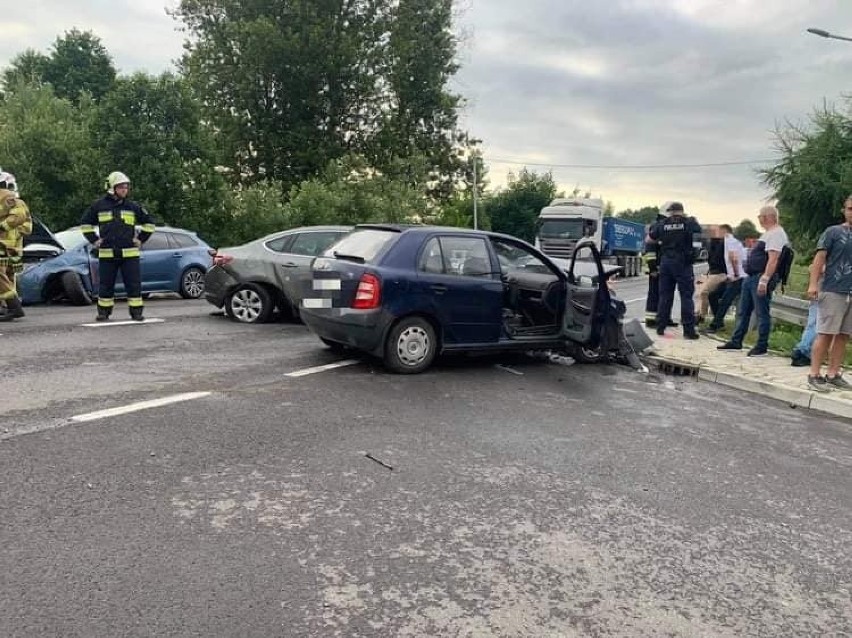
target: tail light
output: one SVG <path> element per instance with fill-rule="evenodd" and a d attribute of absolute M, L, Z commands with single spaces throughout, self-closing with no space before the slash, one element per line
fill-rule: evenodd
<path fill-rule="evenodd" d="M 364 273 L 360 279 L 351 308 L 358 309 L 374 309 L 380 307 L 381 291 L 381 284 L 379 278 L 369 273 Z"/>
<path fill-rule="evenodd" d="M 223 266 L 232 263 L 234 260 L 233 256 L 225 254 L 221 254 L 217 252 L 212 253 L 214 267 L 215 266 Z"/>

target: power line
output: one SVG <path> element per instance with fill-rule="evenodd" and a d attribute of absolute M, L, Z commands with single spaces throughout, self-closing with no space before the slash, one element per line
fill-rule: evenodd
<path fill-rule="evenodd" d="M 658 164 L 636 165 L 605 165 L 549 163 L 533 162 L 502 158 L 484 157 L 485 160 L 494 163 L 510 164 L 557 168 L 598 169 L 640 170 L 651 169 L 706 168 L 773 163 L 779 159 L 765 159 L 693 164 Z"/>

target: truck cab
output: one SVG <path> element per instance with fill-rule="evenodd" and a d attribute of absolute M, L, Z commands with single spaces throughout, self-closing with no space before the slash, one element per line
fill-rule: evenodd
<path fill-rule="evenodd" d="M 549 256 L 566 259 L 570 258 L 578 241 L 589 237 L 600 249 L 602 237 L 603 200 L 573 197 L 571 198 L 556 198 L 541 210 L 537 223 L 535 242 L 535 247 Z"/>

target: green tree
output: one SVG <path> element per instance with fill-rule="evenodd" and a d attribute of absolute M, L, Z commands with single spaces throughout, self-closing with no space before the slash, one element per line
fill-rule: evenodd
<path fill-rule="evenodd" d="M 115 89 L 104 98 L 99 106 L 93 132 L 97 147 L 102 151 L 99 181 L 91 185 L 95 196 L 107 174 L 115 169 L 124 172 L 132 179 L 133 194 L 159 221 L 194 229 L 212 243 L 220 243 L 231 235 L 231 216 L 227 208 L 225 179 L 214 168 L 214 143 L 211 132 L 202 122 L 198 103 L 193 97 L 187 84 L 181 78 L 167 73 L 156 77 L 139 73 L 118 79 Z"/>
<path fill-rule="evenodd" d="M 501 190 L 491 196 L 487 203 L 487 213 L 490 219 L 492 230 L 511 235 L 530 242 L 534 241 L 536 222 L 541 209 L 549 204 L 557 195 L 556 185 L 550 172 L 540 175 L 523 168 L 517 176 L 510 174 L 507 188 Z"/>
<path fill-rule="evenodd" d="M 287 188 L 324 171 L 329 162 L 352 152 L 364 156 L 381 173 L 420 189 L 412 180 L 414 173 L 402 167 L 406 160 L 427 160 L 426 187 L 437 197 L 449 196 L 465 170 L 456 150 L 477 143 L 455 127 L 459 98 L 446 88 L 456 69 L 450 0 L 181 0 L 173 15 L 183 22 L 191 37 L 180 65 L 203 102 L 223 148 L 222 162 L 231 168 L 235 181 L 277 180 Z"/>
<path fill-rule="evenodd" d="M 734 229 L 733 233 L 736 238 L 742 241 L 753 238 L 758 238 L 761 233 L 750 219 L 743 219 Z"/>
<path fill-rule="evenodd" d="M 92 33 L 72 29 L 56 39 L 48 56 L 31 50 L 27 50 L 15 57 L 8 68 L 4 70 L 2 78 L 4 87 L 7 92 L 19 79 L 30 83 L 49 83 L 53 88 L 55 95 L 79 104 L 83 93 L 88 93 L 97 101 L 110 91 L 115 81 L 116 72 L 110 56 L 98 37 Z"/>
<path fill-rule="evenodd" d="M 75 103 L 79 102 L 82 92 L 88 92 L 97 102 L 111 90 L 115 81 L 116 73 L 111 57 L 97 36 L 90 32 L 81 32 L 75 28 L 56 39 L 44 71 L 43 79 L 52 85 L 57 95 L 68 99 Z"/>
<path fill-rule="evenodd" d="M 48 57 L 31 49 L 29 49 L 12 58 L 10 65 L 2 71 L 2 86 L 5 93 L 12 91 L 16 86 L 41 83 L 43 80 L 44 70 L 49 61 Z"/>
<path fill-rule="evenodd" d="M 772 167 L 760 172 L 763 182 L 773 188 L 784 226 L 794 241 L 798 239 L 800 244 L 812 243 L 827 226 L 838 223 L 841 219 L 839 212 L 844 199 L 852 190 L 852 119 L 847 115 L 825 108 L 813 114 L 808 126 L 796 126 L 789 124 L 775 131 L 776 147 L 782 158 Z"/>
<path fill-rule="evenodd" d="M 217 130 L 225 151 L 223 162 L 234 169 L 236 179 L 252 181 L 275 178 L 288 187 L 322 171 L 329 161 L 362 144 L 366 129 L 375 124 L 374 85 L 381 80 L 373 75 L 379 58 L 377 30 L 381 0 L 330 1 L 300 0 L 221 0 L 215 3 L 204 0 L 182 0 L 173 14 L 183 22 L 191 37 L 180 65 L 205 105 L 207 116 Z"/>
<path fill-rule="evenodd" d="M 646 225 L 654 223 L 659 213 L 659 206 L 646 206 L 636 210 L 627 209 L 616 214 L 617 217 L 627 220 L 641 223 Z"/>
<path fill-rule="evenodd" d="M 13 86 L 0 106 L 0 157 L 5 158 L 2 164 L 3 168 L 15 174 L 23 197 L 33 213 L 55 230 L 63 229 L 78 222 L 89 199 L 88 188 L 98 177 L 99 150 L 91 146 L 90 128 L 93 122 L 95 105 L 85 98 L 76 107 L 66 100 L 57 98 L 50 86 L 36 86 L 20 83 Z"/>
<path fill-rule="evenodd" d="M 332 161 L 321 176 L 306 180 L 291 190 L 288 205 L 288 218 L 293 225 L 336 224 L 353 224 L 375 222 L 419 223 L 431 217 L 433 213 L 427 200 L 425 189 L 417 189 L 407 183 L 376 172 L 364 158 L 359 156 L 346 156 L 338 160 Z"/>
<path fill-rule="evenodd" d="M 379 119 L 377 136 L 368 147 L 374 150 L 376 165 L 385 170 L 395 158 L 422 157 L 426 159 L 431 192 L 438 200 L 450 197 L 466 171 L 465 162 L 454 150 L 459 147 L 473 148 L 478 143 L 457 128 L 458 110 L 462 98 L 448 90 L 448 83 L 459 67 L 455 60 L 457 41 L 452 29 L 452 0 L 400 0 L 396 5 L 384 3 L 390 7 L 387 31 L 389 35 L 381 69 L 386 81 L 383 92 L 379 97 L 384 115 Z"/>

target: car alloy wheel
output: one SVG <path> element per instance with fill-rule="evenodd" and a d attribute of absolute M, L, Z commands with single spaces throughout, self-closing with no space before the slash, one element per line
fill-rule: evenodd
<path fill-rule="evenodd" d="M 205 288 L 205 274 L 201 269 L 193 267 L 186 270 L 181 277 L 181 282 L 180 293 L 182 297 L 192 299 L 198 299 L 203 295 Z"/>
<path fill-rule="evenodd" d="M 262 323 L 267 321 L 272 311 L 272 302 L 269 293 L 261 287 L 252 285 L 246 285 L 234 291 L 226 302 L 231 310 L 230 314 L 239 321 L 245 323 Z"/>

